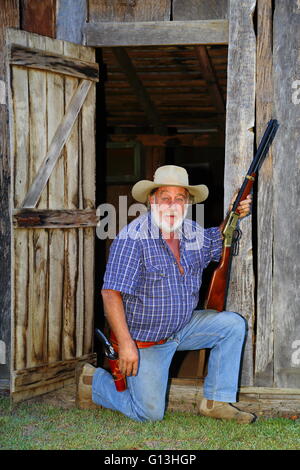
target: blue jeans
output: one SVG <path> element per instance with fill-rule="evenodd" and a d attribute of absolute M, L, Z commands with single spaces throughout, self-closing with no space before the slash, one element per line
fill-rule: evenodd
<path fill-rule="evenodd" d="M 239 314 L 225 311 L 220 313 L 210 310 L 195 310 L 189 323 L 179 332 L 171 336 L 166 343 L 139 350 L 139 366 L 137 375 L 127 377 L 127 389 L 122 392 L 116 391 L 113 379 L 110 373 L 101 368 L 97 368 L 93 378 L 92 397 L 94 403 L 113 410 L 118 410 L 130 418 L 138 421 L 157 420 L 163 419 L 166 403 L 166 393 L 168 382 L 169 368 L 175 351 L 196 350 L 206 348 L 211 348 L 208 365 L 208 372 L 204 382 L 203 394 L 207 399 L 226 402 L 235 402 L 238 385 L 241 355 L 245 339 L 246 321 Z"/>

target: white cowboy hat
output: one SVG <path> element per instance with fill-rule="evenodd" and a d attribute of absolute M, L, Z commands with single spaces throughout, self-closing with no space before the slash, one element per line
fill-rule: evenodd
<path fill-rule="evenodd" d="M 155 172 L 154 177 L 154 181 L 142 180 L 135 184 L 132 189 L 132 196 L 138 201 L 146 204 L 148 196 L 153 189 L 163 186 L 176 186 L 186 188 L 193 198 L 193 204 L 204 201 L 208 196 L 209 191 L 206 185 L 195 185 L 193 186 L 189 185 L 189 180 L 187 171 L 182 167 L 171 165 L 166 165 L 158 168 Z"/>

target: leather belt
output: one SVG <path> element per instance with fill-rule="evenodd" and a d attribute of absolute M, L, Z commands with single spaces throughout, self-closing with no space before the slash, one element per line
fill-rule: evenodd
<path fill-rule="evenodd" d="M 138 349 L 141 349 L 149 347 L 166 343 L 167 339 L 161 339 L 163 340 L 155 341 L 144 341 L 134 340 L 135 343 Z M 114 347 L 117 353 L 118 350 L 118 343 L 116 338 L 113 332 L 111 331 L 110 335 L 110 339 L 113 344 Z"/>

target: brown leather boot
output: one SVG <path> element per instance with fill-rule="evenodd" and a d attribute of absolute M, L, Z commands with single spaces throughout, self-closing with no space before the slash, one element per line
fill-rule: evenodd
<path fill-rule="evenodd" d="M 250 413 L 242 411 L 237 408 L 230 403 L 215 401 L 208 400 L 205 398 L 203 398 L 198 408 L 201 415 L 217 419 L 234 420 L 239 423 L 244 424 L 250 423 L 254 422 L 257 418 L 255 414 Z"/>
<path fill-rule="evenodd" d="M 76 399 L 75 403 L 77 408 L 84 409 L 98 409 L 102 407 L 95 404 L 92 400 L 92 382 L 94 373 L 97 369 L 87 362 L 86 364 L 80 364 L 76 369 Z"/>

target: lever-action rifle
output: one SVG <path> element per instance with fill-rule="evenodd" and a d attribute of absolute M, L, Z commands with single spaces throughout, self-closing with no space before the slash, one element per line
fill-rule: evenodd
<path fill-rule="evenodd" d="M 204 309 L 213 309 L 219 311 L 225 311 L 227 294 L 230 276 L 231 262 L 234 248 L 240 237 L 241 232 L 238 227 L 239 215 L 237 209 L 241 201 L 245 200 L 251 191 L 259 170 L 267 154 L 279 126 L 278 120 L 270 120 L 242 185 L 235 199 L 231 210 L 228 212 L 222 225 L 224 228 L 222 232 L 224 239 L 223 250 L 221 260 L 218 266 L 212 276 L 204 305 Z"/>

